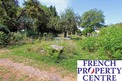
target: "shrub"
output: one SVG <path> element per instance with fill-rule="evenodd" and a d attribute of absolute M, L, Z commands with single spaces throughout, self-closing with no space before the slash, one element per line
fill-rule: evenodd
<path fill-rule="evenodd" d="M 4 25 L 0 24 L 0 45 L 7 45 L 10 41 L 10 32 L 8 28 Z"/>
<path fill-rule="evenodd" d="M 26 30 L 26 33 L 28 37 L 33 37 L 33 38 L 37 36 L 37 33 L 33 30 Z"/>
<path fill-rule="evenodd" d="M 86 29 L 82 31 L 83 36 L 84 35 L 87 35 L 87 33 L 91 33 L 95 30 L 92 28 L 86 28 Z"/>
<path fill-rule="evenodd" d="M 51 33 L 44 33 L 43 35 L 43 39 L 46 40 L 52 40 L 54 37 L 55 36 Z"/>
<path fill-rule="evenodd" d="M 11 35 L 9 34 L 3 33 L 5 32 L 0 32 L 0 45 L 6 45 L 10 43 Z"/>
<path fill-rule="evenodd" d="M 12 40 L 10 41 L 17 42 L 23 40 L 23 35 L 19 32 L 15 33 L 12 33 Z"/>
<path fill-rule="evenodd" d="M 81 30 L 78 30 L 76 31 L 78 35 L 82 33 Z"/>
<path fill-rule="evenodd" d="M 27 37 L 26 33 L 22 32 L 14 32 L 12 33 L 11 34 L 11 43 L 14 44 L 23 44 L 29 42 L 30 42 L 29 38 Z M 32 42 L 33 41 L 31 41 L 31 42 Z"/>
<path fill-rule="evenodd" d="M 89 51 L 90 52 L 92 52 L 98 49 L 96 48 L 97 46 L 96 42 L 97 38 L 93 37 L 90 37 L 88 38 L 87 38 L 82 41 L 82 45 L 83 49 Z"/>
<path fill-rule="evenodd" d="M 19 44 L 23 42 L 21 41 L 25 41 L 27 38 L 25 34 L 21 34 L 20 32 L 14 32 L 7 34 L 3 32 L 0 32 L 0 44 L 3 45 L 15 44 Z"/>
<path fill-rule="evenodd" d="M 0 24 L 0 31 L 4 32 L 5 33 L 10 33 L 9 29 L 4 25 Z"/>
<path fill-rule="evenodd" d="M 107 56 L 112 59 L 122 59 L 122 32 L 121 34 L 122 30 L 122 27 L 118 26 L 114 27 L 116 26 L 112 26 L 105 28 L 101 29 L 101 30 L 98 36 L 96 37 L 91 37 L 87 38 L 82 41 L 82 48 L 85 50 L 87 50 L 91 52 L 92 51 L 99 51 L 101 53 L 101 57 L 103 55 Z"/>
<path fill-rule="evenodd" d="M 113 26 L 111 27 L 110 27 L 102 29 L 99 35 L 99 37 L 98 41 L 101 41 L 99 42 L 101 49 L 105 49 L 102 51 L 110 57 L 116 59 L 122 59 L 122 35 L 121 31 L 122 33 L 122 28 L 118 26 L 117 27 Z"/>

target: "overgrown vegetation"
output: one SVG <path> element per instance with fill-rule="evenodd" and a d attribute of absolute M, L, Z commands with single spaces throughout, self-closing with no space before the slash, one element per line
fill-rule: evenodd
<path fill-rule="evenodd" d="M 23 7 L 19 6 L 18 1 L 16 0 L 0 0 L 0 43 L 0 47 L 5 48 L 11 52 L 4 53 L 6 54 L 1 53 L 0 58 L 10 58 L 19 57 L 15 59 L 21 59 L 20 57 L 34 60 L 37 62 L 49 65 L 57 66 L 62 67 L 74 72 L 76 71 L 77 61 L 77 60 L 82 59 L 122 59 L 122 23 L 109 26 L 105 27 L 104 22 L 105 21 L 103 12 L 100 10 L 96 9 L 92 9 L 86 12 L 81 16 L 77 15 L 73 10 L 72 8 L 68 8 L 63 12 L 59 15 L 56 10 L 55 6 L 52 6 L 48 7 L 44 5 L 43 5 L 37 0 L 25 0 Z M 58 51 L 54 51 L 51 46 L 52 45 L 56 44 L 55 45 L 63 46 L 64 48 L 62 52 Z M 77 26 L 79 26 L 79 25 L 86 29 L 82 31 L 78 30 Z M 94 36 L 92 35 L 91 37 L 87 36 L 88 33 L 92 34 L 96 34 Z M 94 31 L 96 30 L 100 29 L 100 33 Z M 80 34 L 82 35 L 77 35 Z"/>
<path fill-rule="evenodd" d="M 121 26 L 113 25 L 114 26 L 110 26 L 106 28 L 102 28 L 100 31 L 99 35 L 96 37 L 90 37 L 83 40 L 81 44 L 83 49 L 88 51 L 91 52 L 97 51 L 100 52 L 101 55 L 99 56 L 104 58 L 106 56 L 108 57 L 105 59 L 122 59 L 122 35 L 121 31 L 122 33 L 122 28 Z"/>
<path fill-rule="evenodd" d="M 122 37 L 121 39 L 122 33 L 121 33 L 122 31 L 121 26 L 120 26 L 112 25 L 114 26 L 106 27 L 101 29 L 99 34 L 97 35 L 99 36 L 86 37 L 82 36 L 82 39 L 78 38 L 78 36 L 73 36 L 72 35 L 71 40 L 63 39 L 50 39 L 44 38 L 40 40 L 40 39 L 32 41 L 34 42 L 32 43 L 21 45 L 10 46 L 9 48 L 6 48 L 10 50 L 10 51 L 9 55 L 23 57 L 27 57 L 25 58 L 36 60 L 36 61 L 45 63 L 51 65 L 56 66 L 63 67 L 71 71 L 75 72 L 77 64 L 76 65 L 77 60 L 82 59 L 122 59 L 121 55 L 122 53 L 121 49 L 122 45 Z M 57 51 L 53 52 L 53 50 L 50 46 L 55 44 L 60 46 L 64 46 L 64 49 L 62 53 L 60 53 Z M 2 57 L 10 57 L 8 56 L 3 56 L 2 54 Z"/>
<path fill-rule="evenodd" d="M 84 51 L 81 49 L 81 45 L 79 43 L 81 42 L 80 38 L 79 40 L 65 40 L 61 39 L 63 40 L 50 40 L 44 41 L 46 40 L 40 40 L 42 41 L 37 40 L 32 44 L 18 45 L 8 47 L 7 49 L 11 51 L 10 52 L 2 55 L 0 55 L 0 57 L 5 58 L 7 57 L 8 58 L 10 57 L 11 58 L 15 56 L 26 58 L 38 61 L 38 62 L 42 62 L 49 65 L 54 66 L 62 67 L 69 71 L 74 73 L 76 72 L 77 60 L 80 59 L 98 59 L 96 58 L 100 55 L 97 53 L 90 53 L 86 51 Z M 52 50 L 51 45 L 54 45 L 52 44 L 61 45 L 59 46 L 64 46 L 64 49 L 62 53 L 57 52 L 59 51 L 53 52 L 53 48 Z M 18 58 L 17 58 L 15 59 L 20 59 Z"/>

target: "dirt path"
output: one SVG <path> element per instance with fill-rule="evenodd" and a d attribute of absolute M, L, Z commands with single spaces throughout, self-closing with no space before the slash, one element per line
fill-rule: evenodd
<path fill-rule="evenodd" d="M 15 71 L 16 70 L 24 74 L 25 75 L 29 76 L 30 80 L 25 80 L 28 81 L 34 81 L 32 80 L 37 81 L 76 81 L 76 78 L 74 78 L 71 76 L 63 76 L 63 78 L 60 74 L 54 73 L 50 71 L 41 71 L 37 68 L 35 68 L 31 66 L 25 66 L 24 64 L 20 63 L 16 63 L 8 59 L 0 59 L 0 66 L 5 67 L 13 70 L 9 70 L 11 71 Z M 33 79 L 34 77 L 35 79 L 36 80 Z"/>

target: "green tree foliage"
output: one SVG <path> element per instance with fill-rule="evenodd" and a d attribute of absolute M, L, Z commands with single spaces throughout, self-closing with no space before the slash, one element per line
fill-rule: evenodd
<path fill-rule="evenodd" d="M 82 31 L 82 34 L 86 36 L 88 34 L 86 33 L 91 33 L 95 30 L 92 28 L 86 28 L 86 29 Z"/>
<path fill-rule="evenodd" d="M 60 18 L 57 13 L 55 6 L 51 6 L 49 7 L 50 13 L 49 21 L 47 25 L 49 30 L 50 30 L 50 33 L 53 33 L 56 37 L 57 34 L 61 32 L 60 25 L 59 26 L 60 22 Z"/>
<path fill-rule="evenodd" d="M 33 35 L 42 33 L 40 34 L 43 34 L 47 29 L 47 23 L 49 22 L 50 12 L 49 8 L 48 8 L 40 3 L 38 0 L 27 0 L 26 2 L 25 0 L 24 6 L 25 4 L 24 9 L 26 10 L 25 17 L 24 16 L 25 23 L 29 32 L 31 32 L 31 36 L 32 34 L 33 32 Z"/>
<path fill-rule="evenodd" d="M 82 21 L 81 24 L 82 27 L 86 28 L 90 27 L 91 28 L 98 27 L 96 28 L 103 26 L 104 24 L 104 19 L 105 21 L 103 13 L 101 10 L 96 9 L 92 9 L 86 12 L 82 15 L 81 20 Z"/>
<path fill-rule="evenodd" d="M 36 26 L 37 28 L 37 24 L 41 23 L 41 20 L 39 20 L 43 18 L 41 17 L 45 17 L 45 13 L 43 9 L 41 7 L 40 3 L 36 0 L 27 0 L 26 2 L 25 0 L 24 6 L 25 4 L 24 9 L 26 10 L 25 17 L 25 22 L 27 22 L 29 27 L 32 26 Z M 32 29 L 34 29 L 33 27 Z M 30 24 L 30 25 L 29 26 L 29 24 Z"/>
<path fill-rule="evenodd" d="M 1 31 L 7 34 L 10 33 L 9 29 L 4 25 L 0 24 L 0 31 Z"/>
<path fill-rule="evenodd" d="M 60 23 L 60 19 L 57 15 L 57 17 L 53 17 L 51 16 L 48 24 L 46 25 L 50 28 L 48 29 L 52 29 L 53 31 L 49 33 L 52 33 L 56 35 L 57 34 L 61 32 Z"/>
<path fill-rule="evenodd" d="M 77 14 L 74 13 L 73 9 L 69 8 L 64 11 L 66 12 L 62 12 L 61 15 L 61 21 L 60 19 L 61 28 L 62 28 L 64 33 L 64 37 L 68 36 L 67 35 L 67 31 L 68 32 L 76 33 L 75 32 L 77 29 L 77 25 L 76 27 L 77 23 L 77 18 L 78 18 Z"/>
<path fill-rule="evenodd" d="M 51 12 L 51 16 L 55 17 L 58 16 L 55 6 L 52 6 L 52 4 L 49 8 Z"/>
<path fill-rule="evenodd" d="M 0 15 L 0 21 L 1 19 L 0 23 L 6 26 L 7 26 L 10 31 L 15 31 L 19 28 L 16 27 L 18 27 L 18 23 L 20 23 L 19 20 L 22 15 L 21 11 L 20 13 L 21 8 L 18 4 L 18 1 L 16 0 L 1 0 L 0 3 L 0 10 L 2 13 Z"/>

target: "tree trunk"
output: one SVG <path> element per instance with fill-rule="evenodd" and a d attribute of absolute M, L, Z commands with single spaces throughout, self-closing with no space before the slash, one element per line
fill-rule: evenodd
<path fill-rule="evenodd" d="M 64 38 L 68 37 L 67 36 L 67 31 L 64 31 Z"/>

